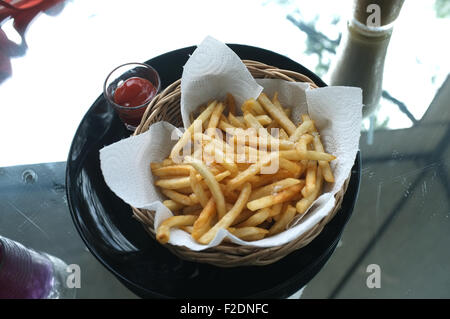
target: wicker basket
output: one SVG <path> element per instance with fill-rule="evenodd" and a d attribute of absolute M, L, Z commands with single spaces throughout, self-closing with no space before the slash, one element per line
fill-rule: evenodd
<path fill-rule="evenodd" d="M 349 179 L 347 179 L 343 187 L 336 195 L 336 204 L 332 212 L 299 238 L 280 246 L 267 248 L 241 246 L 231 243 L 223 243 L 217 246 L 201 251 L 194 251 L 182 246 L 165 245 L 170 251 L 182 259 L 224 267 L 267 265 L 275 262 L 292 252 L 307 245 L 321 232 L 324 227 L 333 217 L 340 208 Z M 135 131 L 134 136 L 147 131 L 150 125 L 159 121 L 167 121 L 177 127 L 182 126 L 180 107 L 181 87 L 181 80 L 177 80 L 154 98 L 144 114 L 140 124 Z M 318 87 L 310 78 L 302 74 L 287 70 L 279 69 L 259 62 L 248 60 L 242 60 L 254 78 L 270 78 L 309 83 L 312 89 Z M 135 218 L 141 222 L 146 230 L 155 240 L 154 223 L 154 212 L 132 207 Z"/>

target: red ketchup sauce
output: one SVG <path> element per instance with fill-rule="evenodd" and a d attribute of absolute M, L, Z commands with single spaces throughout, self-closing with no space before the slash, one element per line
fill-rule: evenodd
<path fill-rule="evenodd" d="M 117 87 L 114 93 L 114 101 L 115 103 L 125 107 L 134 107 L 139 106 L 143 104 L 147 101 L 151 99 L 155 93 L 156 89 L 151 82 L 145 79 L 138 77 L 132 77 L 123 82 L 120 86 Z"/>
<path fill-rule="evenodd" d="M 124 109 L 119 110 L 119 116 L 127 123 L 136 127 L 140 122 L 143 114 L 146 108 L 144 107 L 136 109 L 131 109 L 131 108 L 143 105 L 150 101 L 156 94 L 156 89 L 152 83 L 144 78 L 136 77 L 131 77 L 123 82 L 122 84 L 117 87 L 114 93 L 114 102 L 122 107 L 129 108 L 128 110 Z"/>

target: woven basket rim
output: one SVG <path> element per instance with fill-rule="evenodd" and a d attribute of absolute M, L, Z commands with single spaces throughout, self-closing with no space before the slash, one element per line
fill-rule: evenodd
<path fill-rule="evenodd" d="M 327 223 L 332 219 L 339 209 L 350 178 L 349 176 L 342 187 L 335 196 L 336 203 L 332 211 L 319 222 L 306 232 L 297 238 L 283 245 L 265 248 L 250 246 L 243 246 L 223 242 L 217 246 L 200 251 L 194 251 L 182 246 L 167 244 L 163 245 L 177 256 L 185 260 L 211 264 L 219 267 L 258 266 L 267 265 L 276 262 L 290 253 L 307 245 L 319 235 Z M 181 96 L 181 79 L 178 79 L 163 90 L 150 102 L 139 125 L 133 135 L 138 135 L 148 130 L 149 126 L 168 117 L 170 123 L 171 116 L 177 117 L 177 110 L 179 114 L 179 100 Z M 242 60 L 254 78 L 275 78 L 293 82 L 304 82 L 309 84 L 312 89 L 319 88 L 308 76 L 292 71 L 282 69 L 252 60 Z M 139 221 L 150 236 L 156 241 L 154 228 L 154 212 L 132 207 L 133 217 Z M 178 123 L 171 124 L 181 124 L 181 116 L 178 116 Z"/>

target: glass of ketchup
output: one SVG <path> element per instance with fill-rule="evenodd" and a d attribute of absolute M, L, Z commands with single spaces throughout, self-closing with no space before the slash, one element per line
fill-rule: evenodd
<path fill-rule="evenodd" d="M 134 131 L 139 124 L 148 104 L 158 92 L 160 88 L 160 80 L 159 75 L 156 70 L 147 64 L 139 63 L 127 63 L 117 67 L 109 74 L 104 83 L 104 95 L 109 104 L 116 110 L 120 118 L 128 130 Z"/>

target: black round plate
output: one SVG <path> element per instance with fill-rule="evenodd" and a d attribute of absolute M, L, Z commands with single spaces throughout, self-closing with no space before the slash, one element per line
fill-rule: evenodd
<path fill-rule="evenodd" d="M 150 238 L 138 221 L 132 218 L 131 208 L 115 195 L 105 183 L 100 169 L 99 150 L 103 147 L 129 136 L 113 109 L 107 106 L 103 96 L 99 96 L 81 122 L 74 137 L 67 161 L 66 184 L 68 203 L 74 223 L 86 245 L 99 261 L 133 292 L 142 297 L 172 298 L 285 298 L 294 293 L 306 284 L 319 272 L 334 250 L 354 207 L 359 189 L 360 177 L 360 157 L 358 153 L 352 172 L 351 179 L 340 210 L 318 237 L 305 247 L 292 253 L 276 263 L 267 266 L 224 268 L 182 260 L 172 254 L 165 248 Z M 310 77 L 320 86 L 326 86 L 316 75 L 299 64 L 286 57 L 270 51 L 250 46 L 230 44 L 230 48 L 242 59 L 252 59 L 281 68 L 300 72 Z M 192 46 L 167 53 L 146 62 L 151 65 L 160 73 L 163 89 L 181 77 L 182 68 L 196 47 Z"/>

